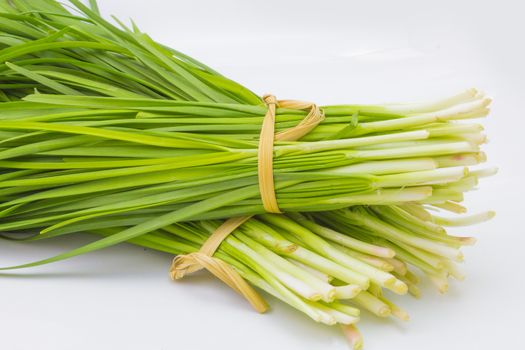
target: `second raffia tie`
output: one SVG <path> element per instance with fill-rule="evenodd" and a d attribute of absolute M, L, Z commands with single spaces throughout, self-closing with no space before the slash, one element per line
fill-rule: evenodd
<path fill-rule="evenodd" d="M 307 102 L 292 100 L 278 100 L 272 95 L 264 95 L 263 100 L 268 108 L 262 124 L 259 140 L 258 153 L 258 176 L 261 199 L 265 210 L 270 213 L 281 213 L 277 202 L 273 174 L 273 150 L 274 140 L 281 141 L 293 141 L 299 139 L 314 129 L 324 118 L 324 113 L 317 105 Z M 170 271 L 171 279 L 181 279 L 188 273 L 194 272 L 205 268 L 237 292 L 246 298 L 257 311 L 263 313 L 269 308 L 264 300 L 233 268 L 223 261 L 212 256 L 226 237 L 252 216 L 245 216 L 228 219 L 214 231 L 197 252 L 184 255 L 179 255 L 174 258 Z M 276 107 L 309 111 L 305 118 L 294 127 L 275 134 Z"/>

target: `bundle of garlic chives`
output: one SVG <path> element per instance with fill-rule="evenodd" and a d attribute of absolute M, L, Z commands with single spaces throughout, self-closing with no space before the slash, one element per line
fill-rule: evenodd
<path fill-rule="evenodd" d="M 241 275 L 255 285 L 286 302 L 319 322 L 330 324 L 338 323 L 351 324 L 356 323 L 360 312 L 354 308 L 361 308 L 381 317 L 392 315 L 404 320 L 408 319 L 408 314 L 390 301 L 380 290 L 384 287 L 402 295 L 407 291 L 419 298 L 418 279 L 407 267 L 416 267 L 430 277 L 444 293 L 448 285 L 447 277 L 463 278 L 455 263 L 462 258 L 457 248 L 474 243 L 471 238 L 448 236 L 443 227 L 434 224 L 435 217 L 419 205 L 411 203 L 409 207 L 393 206 L 353 207 L 350 211 L 314 213 L 315 220 L 296 214 L 289 216 L 266 214 L 248 221 L 230 235 L 220 247 L 216 255 L 236 268 Z M 174 254 L 187 254 L 197 250 L 218 225 L 215 220 L 171 225 L 132 240 L 131 243 Z M 108 237 L 122 228 L 116 225 L 133 225 L 133 218 L 127 221 L 94 222 L 84 230 Z M 362 213 L 368 225 L 350 229 L 351 224 L 346 218 L 351 213 Z M 450 257 L 432 249 L 437 244 L 458 252 Z M 491 218 L 492 212 L 482 216 L 470 217 L 471 224 Z M 409 231 L 403 226 L 419 224 L 419 230 Z M 416 217 L 413 212 L 426 213 L 425 218 Z M 387 229 L 397 233 L 398 237 L 384 233 Z M 320 223 L 329 222 L 332 229 Z M 384 247 L 373 243 L 382 242 Z M 377 231 L 373 225 L 382 228 Z"/>
<path fill-rule="evenodd" d="M 125 241 L 179 254 L 195 251 L 218 223 L 209 220 L 264 213 L 257 186 L 257 139 L 266 108 L 257 95 L 189 57 L 158 44 L 135 28 L 116 28 L 91 9 L 75 0 L 71 1 L 84 16 L 73 15 L 55 1 L 36 0 L 0 3 L 0 30 L 3 34 L 0 55 L 0 98 L 7 102 L 0 104 L 0 232 L 42 232 L 38 239 L 85 231 L 100 233 L 106 238 L 56 257 L 17 267 L 31 266 L 55 261 Z M 481 125 L 455 121 L 486 116 L 490 101 L 473 88 L 449 98 L 422 104 L 324 106 L 325 120 L 298 142 L 277 142 L 274 148 L 274 176 L 280 209 L 304 213 L 287 216 L 263 215 L 242 225 L 220 248 L 216 255 L 236 268 L 245 278 L 321 322 L 351 324 L 356 321 L 357 310 L 333 300 L 351 296 L 355 303 L 381 316 L 391 313 L 405 319 L 405 313 L 382 296 L 381 287 L 400 293 L 418 294 L 414 276 L 405 268 L 407 263 L 418 267 L 444 290 L 447 276 L 461 277 L 453 261 L 461 260 L 459 246 L 472 243 L 470 238 L 449 237 L 439 225 L 463 225 L 490 218 L 491 212 L 464 219 L 448 219 L 430 215 L 423 206 L 461 212 L 463 193 L 476 186 L 478 178 L 494 170 L 466 170 L 486 159 L 478 148 L 484 141 Z M 276 115 L 275 131 L 281 132 L 300 123 L 308 112 L 280 107 Z M 361 344 L 359 332 L 351 325 L 344 331 L 357 347 Z M 191 224 L 181 223 L 190 220 L 205 220 Z"/>
<path fill-rule="evenodd" d="M 257 183 L 257 144 L 246 140 L 239 148 L 227 137 L 210 134 L 182 134 L 175 132 L 159 134 L 143 128 L 87 126 L 94 123 L 77 116 L 80 111 L 88 111 L 87 107 L 78 105 L 78 100 L 96 101 L 104 98 L 88 97 L 33 95 L 27 99 L 40 101 L 47 108 L 58 108 L 63 116 L 73 114 L 66 122 L 25 122 L 23 117 L 12 118 L 25 113 L 28 102 L 4 103 L 12 119 L 1 123 L 0 128 L 8 133 L 3 142 L 5 149 L 0 152 L 1 166 L 9 170 L 0 184 L 1 206 L 4 221 L 0 226 L 1 231 L 40 228 L 47 232 L 88 219 L 119 213 L 130 213 L 147 209 L 156 209 L 158 216 L 121 235 L 123 240 L 178 221 L 191 220 L 207 215 L 218 217 L 263 213 Z M 415 201 L 435 203 L 461 199 L 462 191 L 446 187 L 469 178 L 466 166 L 484 160 L 477 145 L 455 134 L 449 137 L 431 137 L 432 124 L 427 130 L 401 131 L 335 140 L 286 143 L 275 145 L 274 174 L 280 207 L 287 211 L 313 211 L 336 209 L 358 204 L 392 204 Z M 117 157 L 114 152 L 129 147 L 139 156 L 143 147 L 149 158 L 129 158 L 130 151 Z M 67 99 L 75 100 L 74 111 L 67 106 Z M 92 152 L 100 146 L 103 150 L 94 157 Z M 13 134 L 11 130 L 36 132 Z M 410 140 L 420 140 L 410 145 L 404 144 Z M 109 147 L 116 151 L 104 154 Z M 104 118 L 110 113 L 103 109 Z"/>
<path fill-rule="evenodd" d="M 227 201 L 210 203 L 217 208 L 228 206 L 223 216 L 261 213 L 257 185 L 257 144 L 252 140 L 239 141 L 225 135 L 202 133 L 157 132 L 134 123 L 137 119 L 121 114 L 113 115 L 106 105 L 124 103 L 129 111 L 120 106 L 122 111 L 134 114 L 158 104 L 156 100 L 141 100 L 123 101 L 96 97 L 38 95 L 27 96 L 30 101 L 8 102 L 1 105 L 6 111 L 0 129 L 4 131 L 0 155 L 2 168 L 11 170 L 3 178 L 0 191 L 4 199 L 1 205 L 4 214 L 18 219 L 0 226 L 2 230 L 71 224 L 90 217 L 155 207 L 167 207 L 171 211 L 176 204 L 192 204 L 208 196 L 226 194 Z M 378 134 L 340 139 L 276 144 L 275 149 L 274 170 L 280 207 L 285 210 L 333 209 L 355 204 L 386 204 L 407 201 L 443 202 L 461 197 L 461 185 L 468 186 L 472 180 L 465 167 L 481 162 L 485 158 L 474 138 L 481 139 L 480 132 L 457 134 L 454 123 L 446 122 L 418 125 L 416 130 L 402 131 L 395 128 Z M 44 122 L 42 112 L 50 109 L 63 119 Z M 39 112 L 40 121 L 26 121 L 26 113 Z M 192 219 L 207 212 L 195 211 L 184 219 Z M 129 121 L 132 125 L 116 127 L 110 125 L 117 120 L 124 124 Z M 35 218 L 35 212 L 44 214 L 46 209 L 55 214 Z M 94 114 L 103 120 L 93 121 L 84 116 Z M 223 107 L 213 106 L 215 111 L 227 113 Z M 382 122 L 359 123 L 364 126 Z M 452 183 L 457 190 L 445 188 Z M 103 202 L 94 200 L 104 194 Z M 486 103 L 479 93 L 476 98 Z M 177 114 L 177 105 L 170 110 Z M 433 137 L 436 128 L 440 132 Z"/>

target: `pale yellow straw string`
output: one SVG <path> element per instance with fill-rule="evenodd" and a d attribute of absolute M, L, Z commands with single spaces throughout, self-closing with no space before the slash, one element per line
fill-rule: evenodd
<path fill-rule="evenodd" d="M 285 100 L 277 101 L 273 95 L 266 95 L 262 98 L 268 107 L 261 129 L 258 152 L 258 172 L 260 193 L 264 208 L 267 212 L 274 213 L 281 213 L 277 203 L 273 175 L 273 148 L 274 140 L 281 141 L 295 141 L 307 134 L 317 126 L 324 118 L 323 112 L 314 104 L 306 102 L 291 100 Z M 309 109 L 309 113 L 299 124 L 294 127 L 275 134 L 275 127 L 276 107 L 304 110 Z"/>
<path fill-rule="evenodd" d="M 281 213 L 277 203 L 273 175 L 273 147 L 275 135 L 275 123 L 277 100 L 273 95 L 266 95 L 262 98 L 268 107 L 268 109 L 263 121 L 260 133 L 258 152 L 258 176 L 260 195 L 265 210 L 270 213 Z"/>
<path fill-rule="evenodd" d="M 261 128 L 258 152 L 258 173 L 261 198 L 265 211 L 273 213 L 281 213 L 277 203 L 273 174 L 273 146 L 274 140 L 287 141 L 297 140 L 311 131 L 324 119 L 324 114 L 321 109 L 314 104 L 295 100 L 283 100 L 279 101 L 272 95 L 265 95 L 263 99 L 268 108 Z M 201 247 L 199 251 L 184 255 L 179 255 L 174 258 L 170 271 L 171 279 L 181 279 L 187 274 L 205 268 L 237 292 L 245 297 L 256 310 L 262 313 L 266 311 L 268 307 L 263 298 L 231 267 L 223 261 L 212 256 L 224 239 L 252 216 L 245 216 L 228 219 L 212 233 Z M 275 134 L 275 120 L 277 107 L 290 109 L 309 110 L 308 114 L 299 124 L 294 127 Z"/>

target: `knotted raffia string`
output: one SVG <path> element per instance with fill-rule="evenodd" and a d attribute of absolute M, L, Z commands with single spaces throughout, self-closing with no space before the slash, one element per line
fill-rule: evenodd
<path fill-rule="evenodd" d="M 311 103 L 293 100 L 278 100 L 272 95 L 265 95 L 263 99 L 268 108 L 267 112 L 264 118 L 260 134 L 258 150 L 258 175 L 261 198 L 265 211 L 272 213 L 281 213 L 276 198 L 273 174 L 273 148 L 274 140 L 283 141 L 292 141 L 297 140 L 311 131 L 324 119 L 324 113 L 319 107 Z M 247 299 L 256 310 L 261 313 L 265 312 L 268 307 L 264 300 L 230 265 L 219 259 L 212 256 L 221 243 L 227 236 L 252 216 L 245 216 L 228 219 L 214 231 L 197 252 L 184 255 L 178 255 L 174 259 L 170 269 L 171 279 L 181 279 L 187 274 L 205 268 L 218 278 Z M 276 107 L 301 110 L 309 110 L 308 114 L 299 124 L 294 127 L 275 134 Z"/>

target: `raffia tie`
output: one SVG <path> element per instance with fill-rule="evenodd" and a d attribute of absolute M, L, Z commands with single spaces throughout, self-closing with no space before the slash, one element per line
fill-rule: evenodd
<path fill-rule="evenodd" d="M 278 100 L 272 95 L 264 95 L 263 100 L 268 108 L 261 129 L 258 150 L 258 175 L 261 198 L 265 211 L 272 213 L 281 213 L 276 197 L 273 175 L 273 148 L 274 140 L 283 141 L 293 141 L 299 139 L 314 129 L 324 118 L 324 113 L 317 105 L 307 102 L 292 100 Z M 245 216 L 228 219 L 214 231 L 202 246 L 198 252 L 175 256 L 170 271 L 171 278 L 175 280 L 181 279 L 188 273 L 195 272 L 204 268 L 247 299 L 255 310 L 261 313 L 265 312 L 268 308 L 267 304 L 261 296 L 229 265 L 223 261 L 212 256 L 226 237 L 250 218 L 252 216 Z M 276 111 L 278 107 L 282 108 L 302 110 L 310 110 L 303 120 L 294 127 L 275 134 L 275 127 Z"/>

